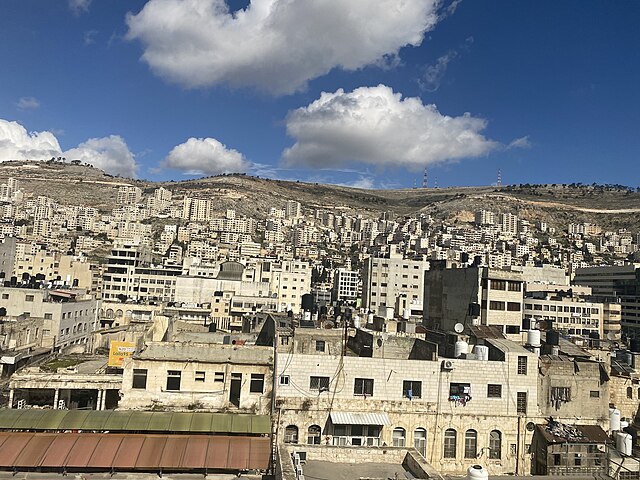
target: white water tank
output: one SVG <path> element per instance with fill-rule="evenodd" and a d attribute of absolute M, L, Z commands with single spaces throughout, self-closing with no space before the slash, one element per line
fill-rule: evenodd
<path fill-rule="evenodd" d="M 378 309 L 378 314 L 385 319 L 390 320 L 388 319 L 393 319 L 394 313 L 394 307 L 380 306 Z"/>
<path fill-rule="evenodd" d="M 488 480 L 488 473 L 486 469 L 480 465 L 473 465 L 467 469 L 467 480 Z"/>
<path fill-rule="evenodd" d="M 629 422 L 624 420 L 621 420 L 620 423 L 620 430 L 623 431 L 629 426 Z"/>
<path fill-rule="evenodd" d="M 409 320 L 411 315 L 411 310 L 407 308 L 404 308 L 403 311 L 403 319 L 405 320 Z"/>
<path fill-rule="evenodd" d="M 309 311 L 304 311 L 304 320 L 306 321 L 310 321 L 311 319 L 311 312 Z"/>
<path fill-rule="evenodd" d="M 464 354 L 464 355 L 468 354 L 468 351 L 469 347 L 468 343 L 462 340 L 458 340 L 455 344 L 454 351 L 454 356 L 457 358 Z"/>
<path fill-rule="evenodd" d="M 616 443 L 616 447 L 619 452 L 625 455 L 630 456 L 632 453 L 632 437 L 630 434 L 622 432 L 617 432 L 615 436 Z"/>
<path fill-rule="evenodd" d="M 485 345 L 475 345 L 474 348 L 474 352 L 477 356 L 477 359 L 483 361 L 488 361 L 489 359 L 489 347 Z"/>
<path fill-rule="evenodd" d="M 527 344 L 534 347 L 540 347 L 541 345 L 541 335 L 540 330 L 534 329 L 532 329 L 528 331 L 527 342 Z"/>
<path fill-rule="evenodd" d="M 360 317 L 359 315 L 355 315 L 353 318 L 353 320 L 354 328 L 359 329 L 360 327 Z"/>
<path fill-rule="evenodd" d="M 619 410 L 615 408 L 610 408 L 609 411 L 610 427 L 610 431 L 619 431 L 621 428 L 621 414 Z"/>
<path fill-rule="evenodd" d="M 374 319 L 374 315 L 373 313 L 369 313 L 367 318 L 367 322 L 369 325 L 373 324 Z"/>

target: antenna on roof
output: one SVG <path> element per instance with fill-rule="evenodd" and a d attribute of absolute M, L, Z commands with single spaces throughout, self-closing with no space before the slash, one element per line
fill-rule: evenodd
<path fill-rule="evenodd" d="M 498 169 L 497 176 L 497 187 L 501 187 L 502 186 L 501 169 Z"/>
<path fill-rule="evenodd" d="M 424 189 L 428 188 L 428 173 L 427 168 L 424 169 L 423 182 L 423 187 Z"/>

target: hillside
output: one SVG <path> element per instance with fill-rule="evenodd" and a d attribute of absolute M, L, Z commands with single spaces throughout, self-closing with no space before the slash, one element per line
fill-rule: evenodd
<path fill-rule="evenodd" d="M 286 200 L 295 199 L 308 208 L 338 209 L 373 216 L 388 210 L 397 215 L 414 215 L 423 212 L 437 217 L 470 221 L 474 211 L 485 209 L 501 212 L 519 213 L 523 218 L 545 221 L 551 225 L 563 228 L 570 222 L 586 222 L 595 223 L 605 228 L 626 228 L 634 232 L 640 231 L 640 192 L 627 190 L 616 186 L 546 185 L 494 187 L 466 187 L 434 189 L 367 190 L 323 184 L 273 180 L 242 175 L 228 175 L 176 182 L 164 182 L 158 183 L 114 177 L 90 166 L 65 164 L 58 162 L 0 162 L 0 182 L 4 182 L 10 177 L 18 178 L 27 196 L 45 195 L 63 204 L 85 204 L 107 212 L 115 203 L 117 188 L 121 185 L 136 185 L 148 192 L 161 186 L 171 190 L 177 200 L 185 195 L 216 199 L 220 210 L 233 207 L 239 214 L 263 218 L 271 206 L 282 206 Z"/>

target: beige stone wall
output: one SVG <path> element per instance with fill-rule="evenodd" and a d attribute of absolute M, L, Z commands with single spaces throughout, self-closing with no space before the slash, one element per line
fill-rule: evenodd
<path fill-rule="evenodd" d="M 422 361 L 361 358 L 282 354 L 278 356 L 278 374 L 289 375 L 289 385 L 282 385 L 278 379 L 276 406 L 279 410 L 279 433 L 282 438 L 287 425 L 297 425 L 299 432 L 299 441 L 306 444 L 308 427 L 318 424 L 323 430 L 322 442 L 331 442 L 331 426 L 329 418 L 330 411 L 359 412 L 385 412 L 391 423 L 383 427 L 380 441 L 393 446 L 392 431 L 398 427 L 406 429 L 406 446 L 413 446 L 415 429 L 423 427 L 427 432 L 427 460 L 443 473 L 464 473 L 468 466 L 480 462 L 488 468 L 490 474 L 516 473 L 516 462 L 519 473 L 529 472 L 527 447 L 533 434 L 526 429 L 527 422 L 542 422 L 537 406 L 537 364 L 535 355 L 529 355 L 527 375 L 517 375 L 517 354 L 507 353 L 507 362 L 488 362 L 468 360 L 455 360 L 453 371 L 441 371 L 441 361 Z M 465 406 L 449 401 L 449 386 L 451 382 L 470 383 L 472 399 Z M 443 459 L 443 438 L 445 430 L 451 428 L 457 430 L 457 454 L 455 459 Z M 477 430 L 479 458 L 464 459 L 464 434 L 469 429 Z M 496 429 L 502 433 L 502 450 L 501 459 L 488 460 L 489 432 Z M 354 380 L 358 377 L 375 379 L 373 397 L 354 396 Z M 410 400 L 402 396 L 402 380 L 422 381 L 422 398 Z M 328 392 L 319 393 L 308 390 L 310 375 L 327 376 L 333 380 Z M 527 393 L 527 415 L 518 415 L 516 411 L 516 394 L 519 390 Z M 489 383 L 502 385 L 502 398 L 487 398 L 487 387 Z"/>
<path fill-rule="evenodd" d="M 125 409 L 183 409 L 204 408 L 216 411 L 229 410 L 269 415 L 271 411 L 271 400 L 272 384 L 271 365 L 249 365 L 215 364 L 198 362 L 197 359 L 182 362 L 157 360 L 130 359 L 124 363 L 122 397 L 119 407 Z M 242 382 L 239 409 L 232 405 L 229 400 L 232 373 L 242 374 Z M 147 369 L 147 383 L 145 389 L 132 389 L 133 369 Z M 181 371 L 180 391 L 166 391 L 168 370 Z M 251 374 L 264 374 L 264 387 L 262 393 L 250 393 Z M 224 382 L 215 382 L 216 372 L 224 372 Z M 196 372 L 205 372 L 205 381 L 196 381 Z"/>
<path fill-rule="evenodd" d="M 640 405 L 640 385 L 639 381 L 633 382 L 630 378 L 614 376 L 611 376 L 609 383 L 609 389 L 610 401 L 621 413 L 621 418 L 626 418 L 633 419 Z M 631 399 L 628 395 L 630 387 Z"/>

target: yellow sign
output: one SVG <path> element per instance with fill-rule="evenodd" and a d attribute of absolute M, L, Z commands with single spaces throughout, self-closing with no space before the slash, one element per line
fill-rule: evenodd
<path fill-rule="evenodd" d="M 123 364 L 124 359 L 132 356 L 135 350 L 135 343 L 129 342 L 115 341 L 110 342 L 110 349 L 109 353 L 108 366 L 113 367 L 117 367 L 121 368 Z"/>

